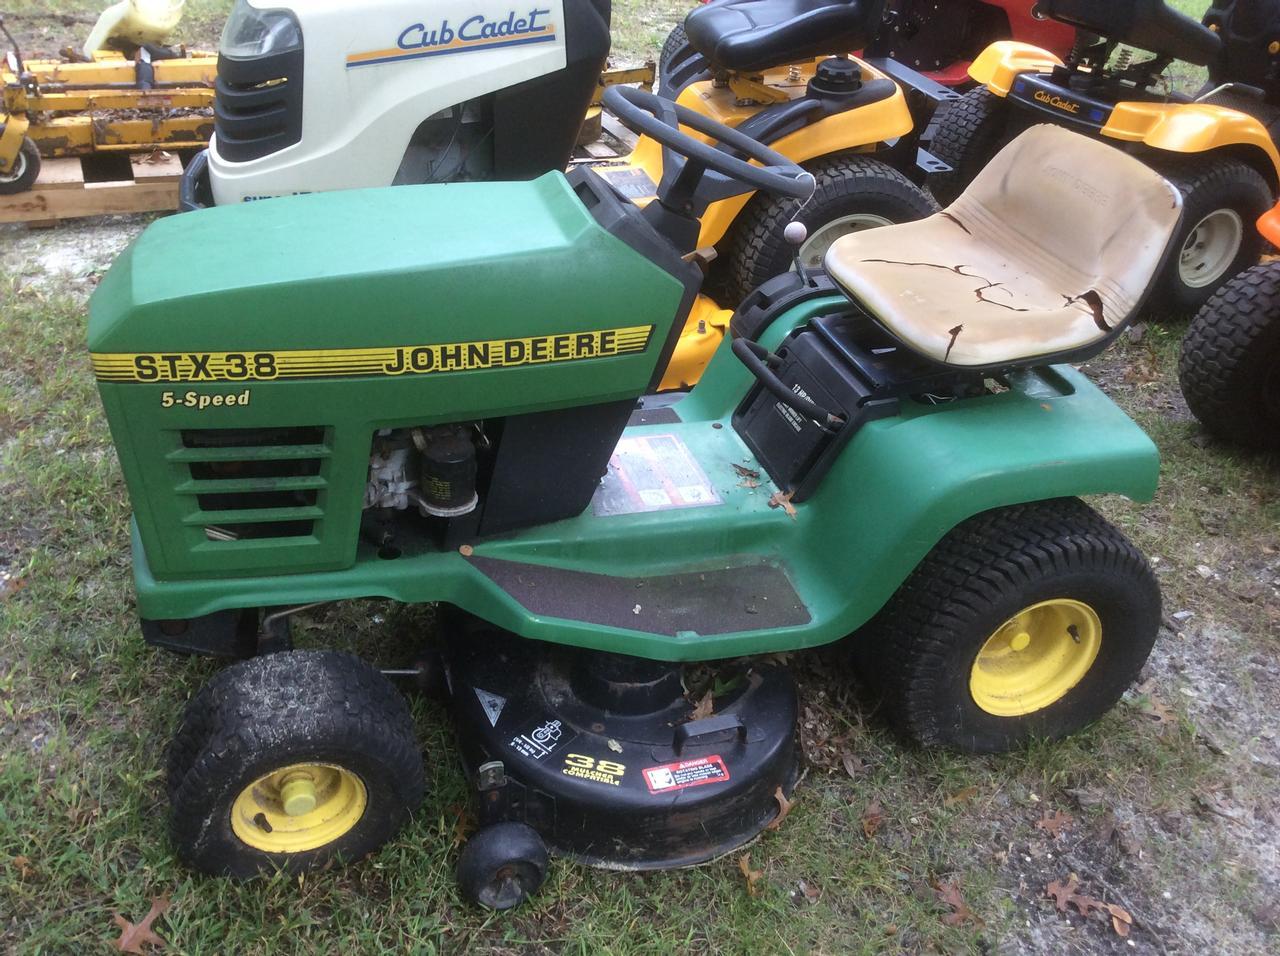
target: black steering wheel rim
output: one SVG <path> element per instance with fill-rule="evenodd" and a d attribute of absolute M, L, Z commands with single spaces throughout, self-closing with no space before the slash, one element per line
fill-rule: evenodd
<path fill-rule="evenodd" d="M 803 200 L 811 196 L 816 185 L 812 174 L 783 155 L 732 128 L 679 104 L 634 87 L 610 86 L 604 92 L 603 103 L 623 124 L 635 132 L 648 136 L 668 150 L 711 170 L 760 190 Z M 731 149 L 735 150 L 762 164 L 757 166 L 680 131 L 681 124 Z"/>

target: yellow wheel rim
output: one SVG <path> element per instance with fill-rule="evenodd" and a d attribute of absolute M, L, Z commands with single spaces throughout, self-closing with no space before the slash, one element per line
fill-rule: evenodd
<path fill-rule="evenodd" d="M 970 691 L 974 701 L 984 712 L 1003 717 L 1021 716 L 1040 710 L 1058 701 L 1086 675 L 1096 659 L 1101 645 L 1101 622 L 1096 612 L 1086 603 L 1064 598 L 1046 601 L 1027 607 L 1009 619 L 988 638 L 979 652 L 971 670 Z"/>
<path fill-rule="evenodd" d="M 243 790 L 232 805 L 231 828 L 240 840 L 252 847 L 269 853 L 296 853 L 316 849 L 336 840 L 351 830 L 363 816 L 367 805 L 367 791 L 360 778 L 338 766 L 322 764 L 295 764 L 265 775 Z"/>

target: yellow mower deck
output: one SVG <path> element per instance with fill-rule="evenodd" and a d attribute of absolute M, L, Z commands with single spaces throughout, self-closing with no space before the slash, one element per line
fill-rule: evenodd
<path fill-rule="evenodd" d="M 138 88 L 138 64 L 116 53 L 100 53 L 93 62 L 25 61 L 26 82 L 6 68 L 0 74 L 4 94 L 0 122 L 6 127 L 0 138 L 0 168 L 7 168 L 15 160 L 24 134 L 33 141 L 44 158 L 81 156 L 103 151 L 138 152 L 202 148 L 213 132 L 212 112 L 217 56 L 211 53 L 194 53 L 184 58 L 156 61 L 150 65 L 155 75 L 149 89 Z"/>

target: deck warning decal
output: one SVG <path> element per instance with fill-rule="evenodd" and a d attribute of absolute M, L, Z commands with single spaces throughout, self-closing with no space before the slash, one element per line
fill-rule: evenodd
<path fill-rule="evenodd" d="M 534 760 L 541 760 L 552 753 L 560 746 L 576 738 L 577 734 L 573 732 L 567 733 L 560 720 L 552 718 L 530 728 L 523 733 L 515 736 L 509 741 L 509 746 L 518 753 Z"/>
<path fill-rule="evenodd" d="M 699 785 L 726 782 L 730 779 L 729 771 L 722 758 L 718 755 L 676 762 L 646 769 L 642 772 L 650 794 L 658 794 L 672 792 Z"/>
<path fill-rule="evenodd" d="M 723 503 L 685 443 L 673 434 L 627 436 L 620 440 L 610 460 L 608 470 L 593 499 L 593 511 L 596 516 L 610 516 L 718 505 Z"/>
<path fill-rule="evenodd" d="M 506 703 L 506 698 L 476 687 L 474 691 L 484 711 L 492 726 L 495 727 L 499 717 Z"/>

